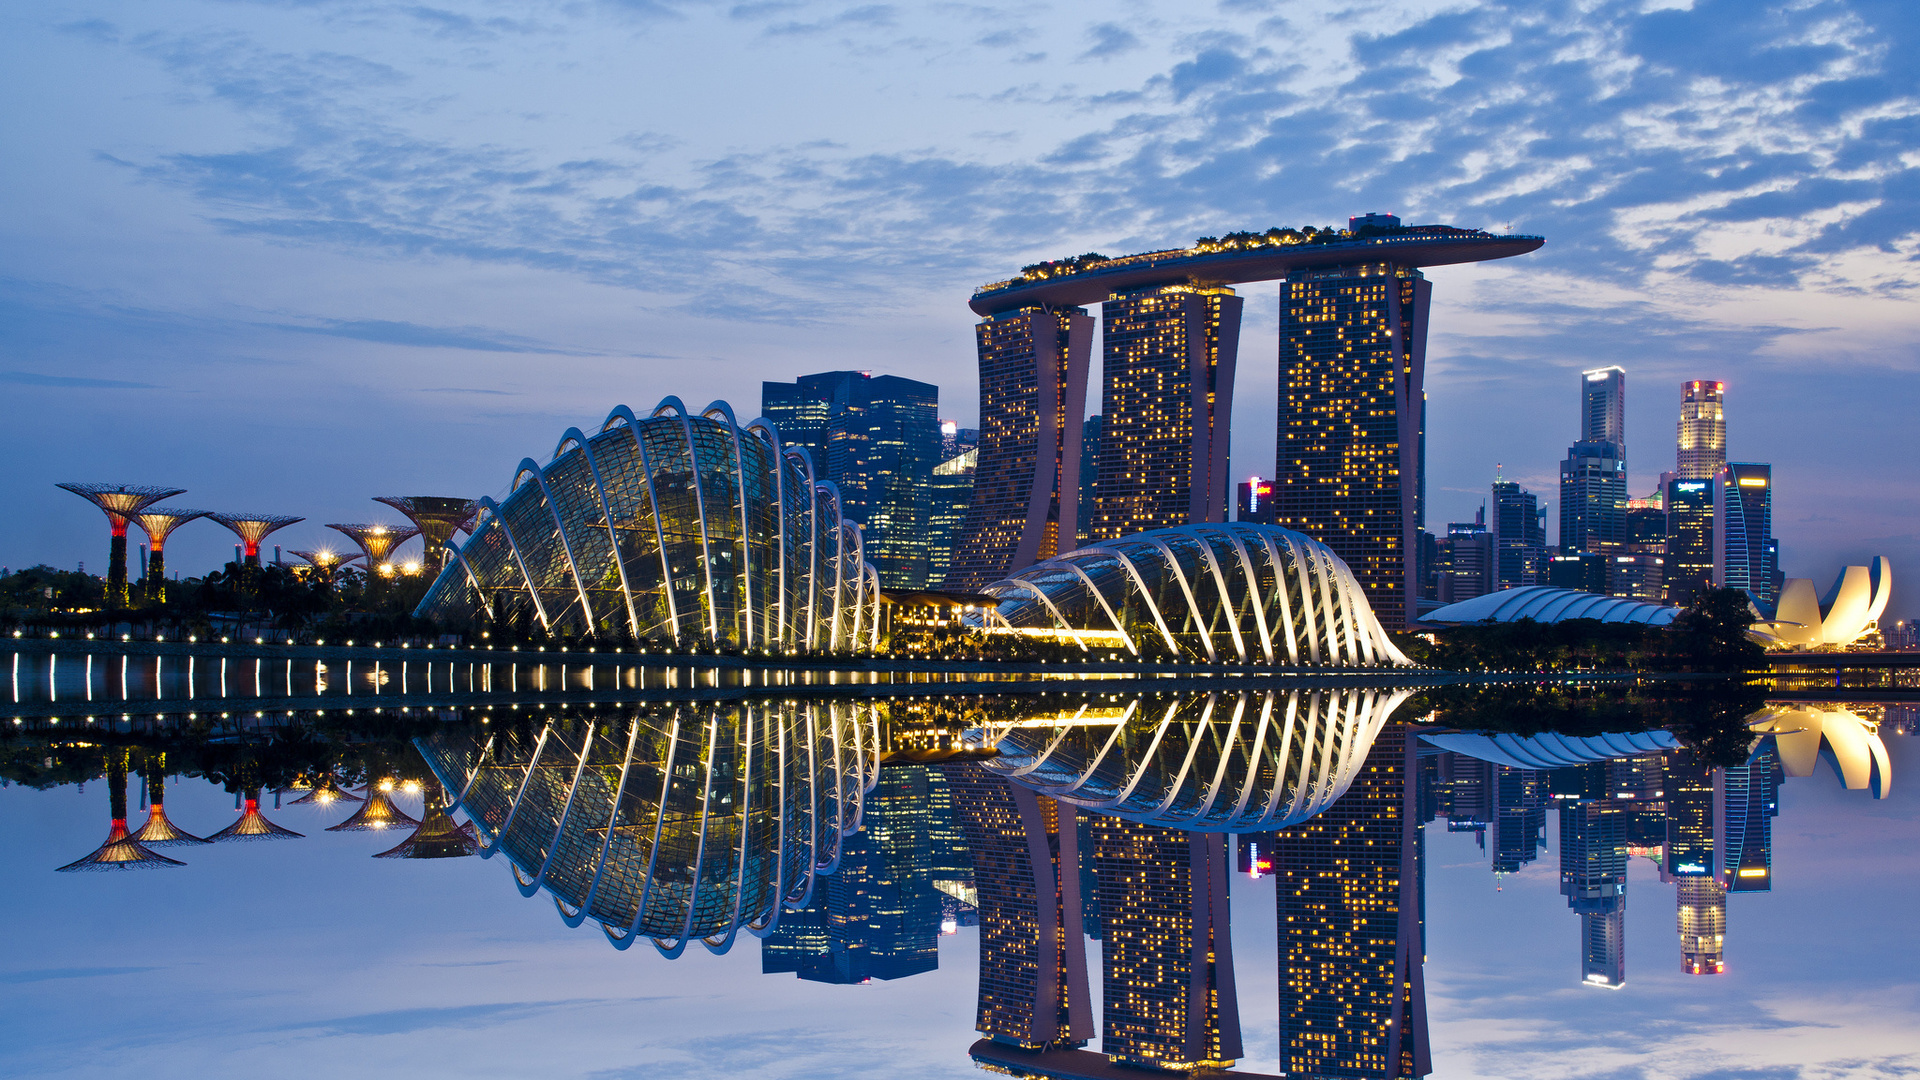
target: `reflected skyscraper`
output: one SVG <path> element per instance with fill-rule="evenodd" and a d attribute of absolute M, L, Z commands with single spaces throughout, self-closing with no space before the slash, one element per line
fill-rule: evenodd
<path fill-rule="evenodd" d="M 1684 973 L 1697 975 L 1717 975 L 1725 972 L 1726 890 L 1711 876 L 1689 875 L 1677 880 L 1677 920 Z"/>
<path fill-rule="evenodd" d="M 1616 987 L 1625 983 L 1624 928 L 1627 853 L 1626 810 L 1619 803 L 1602 799 L 1577 801 L 1560 809 L 1560 849 L 1561 891 L 1581 920 L 1582 980 L 1587 984 Z"/>
<path fill-rule="evenodd" d="M 980 910 L 981 959 L 976 1029 L 992 1040 L 1026 1048 L 1083 1046 L 1093 1035 L 1079 892 L 1077 828 L 1074 808 L 1016 785 L 973 762 L 941 765 L 951 787 L 955 809 L 971 851 Z"/>
<path fill-rule="evenodd" d="M 1431 1072 L 1425 1003 L 1421 909 L 1423 841 L 1414 786 L 1416 747 L 1409 727 L 1394 722 L 1383 729 L 1345 795 L 1318 817 L 1278 832 L 1274 849 L 1280 976 L 1279 1031 L 1283 1072 L 1328 1077 L 1418 1077 Z"/>
<path fill-rule="evenodd" d="M 1534 860 L 1545 843 L 1546 799 L 1546 777 L 1541 771 L 1498 765 L 1493 767 L 1489 824 L 1492 832 L 1492 869 L 1497 874 L 1511 874 Z"/>
<path fill-rule="evenodd" d="M 1230 1067 L 1242 1052 L 1227 895 L 1229 875 L 1224 834 L 1192 832 L 1093 815 L 1089 830 L 1098 869 L 1102 926 L 1102 1052 L 1115 1062 L 1181 1070 Z"/>

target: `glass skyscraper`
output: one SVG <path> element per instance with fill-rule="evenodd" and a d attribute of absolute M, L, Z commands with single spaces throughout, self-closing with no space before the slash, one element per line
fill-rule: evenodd
<path fill-rule="evenodd" d="M 1582 981 L 1589 984 L 1616 988 L 1625 982 L 1624 925 L 1627 864 L 1626 807 L 1604 798 L 1604 790 L 1600 798 L 1575 802 L 1560 808 L 1560 852 L 1561 892 L 1568 898 L 1568 906 L 1580 915 L 1582 947 Z"/>
<path fill-rule="evenodd" d="M 1226 520 L 1230 415 L 1243 299 L 1227 288 L 1168 285 L 1116 293 L 1103 304 L 1103 422 L 1099 452 L 1099 484 L 1095 494 L 1096 517 L 1088 532 L 1094 540 L 1107 540 L 1157 528 Z"/>
<path fill-rule="evenodd" d="M 1421 529 L 1424 363 L 1431 285 L 1417 269 L 1384 262 L 1340 267 L 1293 270 L 1281 287 L 1279 419 L 1274 487 L 1275 522 L 1324 542 L 1352 569 L 1383 626 L 1397 630 L 1416 617 L 1420 587 L 1415 534 Z"/>
<path fill-rule="evenodd" d="M 1514 481 L 1496 481 L 1492 487 L 1492 539 L 1493 553 L 1492 582 L 1494 591 L 1528 585 L 1544 584 L 1546 576 L 1545 555 L 1545 530 L 1537 497 Z"/>
<path fill-rule="evenodd" d="M 1580 441 L 1595 441 L 1612 442 L 1624 447 L 1624 393 L 1625 371 L 1616 366 L 1582 372 L 1582 408 Z"/>
<path fill-rule="evenodd" d="M 1687 605 L 1699 589 L 1713 585 L 1715 576 L 1714 481 L 1710 476 L 1706 479 L 1675 479 L 1668 482 L 1665 497 L 1667 533 L 1663 575 L 1668 603 Z"/>
<path fill-rule="evenodd" d="M 976 590 L 1077 545 L 1082 427 L 1094 320 L 1084 309 L 1032 306 L 997 313 L 976 325 L 980 390 L 979 454 L 971 504 L 953 542 L 954 558 L 943 585 L 957 590 Z"/>
<path fill-rule="evenodd" d="M 1777 550 L 1771 531 L 1772 509 L 1772 483 L 1770 463 L 1729 462 L 1712 480 L 1713 510 L 1712 534 L 1714 549 L 1713 583 L 1718 587 L 1749 590 L 1770 606 L 1779 600 L 1775 590 Z"/>

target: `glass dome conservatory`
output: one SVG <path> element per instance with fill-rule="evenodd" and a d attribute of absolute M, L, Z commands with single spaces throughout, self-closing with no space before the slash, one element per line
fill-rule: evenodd
<path fill-rule="evenodd" d="M 873 647 L 878 635 L 878 573 L 864 561 L 860 529 L 843 519 L 839 492 L 832 483 L 818 482 L 804 450 L 784 450 L 772 424 L 760 418 L 741 428 L 726 402 L 715 402 L 695 416 L 671 396 L 643 419 L 622 405 L 591 436 L 574 427 L 565 432 L 547 466 L 524 458 L 505 500 L 480 499 L 480 518 L 467 542 L 455 549 L 415 614 L 454 624 L 479 618 L 536 623 L 552 631 L 758 646 L 838 650 Z"/>

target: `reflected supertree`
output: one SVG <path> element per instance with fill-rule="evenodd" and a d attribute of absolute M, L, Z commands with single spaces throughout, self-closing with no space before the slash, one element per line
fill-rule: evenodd
<path fill-rule="evenodd" d="M 326 772 L 313 776 L 305 776 L 294 786 L 305 789 L 305 794 L 291 801 L 290 805 L 316 804 L 326 806 L 338 801 L 358 803 L 363 801 L 361 797 L 344 788 L 336 775 L 331 772 Z"/>
<path fill-rule="evenodd" d="M 384 778 L 368 785 L 366 799 L 348 819 L 326 830 L 332 832 L 383 830 L 400 826 L 416 826 L 421 823 L 395 806 L 391 797 L 396 785 L 392 778 Z"/>
<path fill-rule="evenodd" d="M 164 806 L 166 777 L 165 754 L 160 751 L 149 751 L 143 756 L 142 773 L 146 786 L 149 806 L 147 822 L 133 835 L 133 839 L 150 847 L 208 844 L 212 841 L 186 832 L 178 827 L 168 818 Z"/>
<path fill-rule="evenodd" d="M 108 607 L 115 609 L 128 607 L 126 532 L 130 520 L 137 514 L 156 503 L 182 493 L 186 490 L 151 486 L 69 483 L 55 485 L 90 501 L 105 513 L 110 523 L 111 541 L 106 595 Z"/>
<path fill-rule="evenodd" d="M 422 819 L 413 833 L 393 848 L 376 854 L 374 858 L 439 859 L 471 856 L 477 854 L 480 847 L 473 825 L 454 822 L 449 812 L 452 797 L 443 786 L 434 785 L 438 795 L 428 794 Z"/>
<path fill-rule="evenodd" d="M 304 835 L 277 825 L 266 818 L 259 809 L 260 788 L 254 787 L 245 792 L 242 816 L 232 824 L 216 833 L 208 839 L 215 842 L 244 841 L 259 841 L 277 839 L 300 838 Z"/>
<path fill-rule="evenodd" d="M 180 862 L 154 852 L 130 835 L 127 825 L 128 804 L 127 793 L 128 751 L 116 748 L 107 754 L 107 773 L 110 795 L 111 822 L 108 838 L 99 848 L 80 859 L 58 868 L 58 872 L 103 871 L 186 865 Z"/>

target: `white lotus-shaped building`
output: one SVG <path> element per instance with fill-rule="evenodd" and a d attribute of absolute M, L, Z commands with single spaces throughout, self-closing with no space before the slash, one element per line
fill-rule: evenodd
<path fill-rule="evenodd" d="M 1772 646 L 1794 648 L 1843 647 L 1854 642 L 1876 626 L 1890 599 L 1892 581 L 1890 562 L 1884 557 L 1876 557 L 1871 566 L 1846 566 L 1824 597 L 1817 595 L 1811 579 L 1786 579 L 1776 608 L 1754 624 L 1753 633 Z"/>
<path fill-rule="evenodd" d="M 1756 735 L 1773 739 L 1787 777 L 1811 777 L 1821 759 L 1825 757 L 1848 790 L 1869 790 L 1877 800 L 1889 797 L 1891 785 L 1891 761 L 1877 724 L 1845 709 L 1829 707 L 1772 707 L 1749 718 L 1748 727 Z"/>

